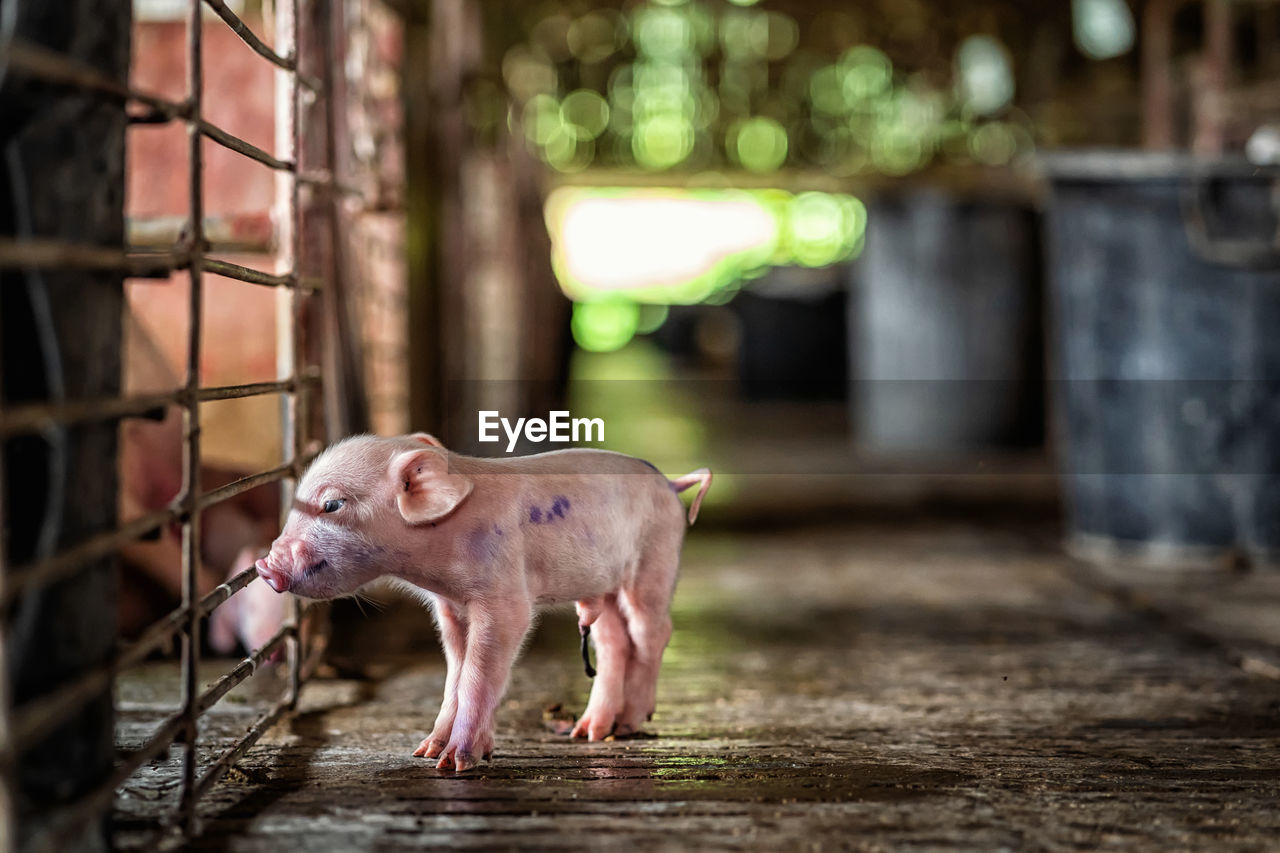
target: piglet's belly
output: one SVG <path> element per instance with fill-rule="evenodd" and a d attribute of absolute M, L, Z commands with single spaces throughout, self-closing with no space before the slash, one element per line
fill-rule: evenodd
<path fill-rule="evenodd" d="M 528 581 L 531 593 L 538 604 L 556 604 L 592 598 L 615 592 L 624 586 L 629 574 L 627 564 L 619 560 L 619 554 L 606 554 L 589 548 L 576 551 L 556 549 L 559 553 L 553 552 L 528 564 Z"/>

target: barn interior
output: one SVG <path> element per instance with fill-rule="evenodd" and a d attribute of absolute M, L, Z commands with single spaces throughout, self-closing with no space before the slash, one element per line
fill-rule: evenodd
<path fill-rule="evenodd" d="M 1269 0 L 820 0 L 142 0 L 113 4 L 0 0 L 0 656 L 0 850 L 559 849 L 1268 849 L 1279 835 L 1280 724 L 1280 80 L 1280 6 Z M 415 755 L 448 688 L 437 622 L 420 597 L 383 583 L 331 602 L 275 592 L 257 566 L 293 510 L 298 482 L 324 448 L 350 435 L 427 433 L 455 453 L 500 459 L 588 446 L 641 458 L 670 479 L 707 467 L 715 477 L 685 537 L 654 714 L 642 731 L 570 737 L 594 687 L 571 600 L 540 613 L 498 706 L 493 757 L 461 773 Z"/>

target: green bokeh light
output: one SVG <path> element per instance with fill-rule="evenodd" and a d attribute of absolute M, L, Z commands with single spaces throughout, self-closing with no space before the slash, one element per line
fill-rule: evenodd
<path fill-rule="evenodd" d="M 853 255 L 865 232 L 866 216 L 865 207 L 854 197 L 816 192 L 798 194 L 791 202 L 786 219 L 786 235 L 792 259 L 800 265 L 813 267 L 826 266 Z"/>
<path fill-rule="evenodd" d="M 788 142 L 787 133 L 780 123 L 769 117 L 757 116 L 744 120 L 730 130 L 732 152 L 745 169 L 756 172 L 767 172 L 776 170 L 785 162 L 788 151 Z"/>
<path fill-rule="evenodd" d="M 809 96 L 816 113 L 837 116 L 842 114 L 849 108 L 849 102 L 845 96 L 844 79 L 841 68 L 836 65 L 828 65 L 815 72 L 809 80 Z"/>
<path fill-rule="evenodd" d="M 566 96 L 560 106 L 560 117 L 563 122 L 577 128 L 576 136 L 581 139 L 594 139 L 600 135 L 609 124 L 610 110 L 608 103 L 596 92 L 584 89 L 578 89 Z"/>
<path fill-rule="evenodd" d="M 549 95 L 541 94 L 529 100 L 525 105 L 522 122 L 526 136 L 530 142 L 540 146 L 546 146 L 554 136 L 561 131 L 563 123 L 561 118 L 559 104 L 555 98 Z"/>
<path fill-rule="evenodd" d="M 609 352 L 620 348 L 632 339 L 638 330 L 640 314 L 639 306 L 634 302 L 621 299 L 611 299 L 606 301 L 573 303 L 571 326 L 573 336 L 577 344 L 585 350 L 596 352 Z"/>
<path fill-rule="evenodd" d="M 638 164 L 645 168 L 656 170 L 670 168 L 684 161 L 693 150 L 694 130 L 692 123 L 687 117 L 674 113 L 660 113 L 637 120 L 632 141 L 632 150 Z"/>
<path fill-rule="evenodd" d="M 839 63 L 844 96 L 850 104 L 873 99 L 885 93 L 891 88 L 893 80 L 893 69 L 891 61 L 881 50 L 865 45 L 860 45 L 850 49 L 843 54 Z"/>
<path fill-rule="evenodd" d="M 632 18 L 633 38 L 638 54 L 655 59 L 678 60 L 693 54 L 695 45 L 695 34 L 692 22 L 680 9 L 651 6 L 642 6 L 637 9 Z"/>

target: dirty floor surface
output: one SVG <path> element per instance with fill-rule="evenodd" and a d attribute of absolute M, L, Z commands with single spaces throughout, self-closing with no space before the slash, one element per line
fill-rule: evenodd
<path fill-rule="evenodd" d="M 434 718 L 445 671 L 426 616 L 400 606 L 375 616 L 347 653 L 364 675 L 317 680 L 306 686 L 299 714 L 269 733 L 207 800 L 198 850 L 392 850 L 446 845 L 453 848 L 805 849 L 1258 850 L 1280 846 L 1280 683 L 1204 633 L 1110 590 L 1060 554 L 1052 533 L 935 520 L 923 523 L 728 532 L 692 530 L 674 612 L 676 631 L 665 661 L 653 739 L 576 743 L 549 732 L 543 710 L 558 703 L 580 711 L 589 685 L 577 660 L 575 623 L 565 616 L 549 616 L 517 669 L 500 717 L 495 762 L 458 776 L 410 756 Z"/>

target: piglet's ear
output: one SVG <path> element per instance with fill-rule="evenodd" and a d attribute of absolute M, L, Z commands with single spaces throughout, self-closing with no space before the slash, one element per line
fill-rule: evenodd
<path fill-rule="evenodd" d="M 411 434 L 410 438 L 423 444 L 443 449 L 444 445 L 434 436 L 428 433 L 422 432 Z"/>
<path fill-rule="evenodd" d="M 389 473 L 394 480 L 397 490 L 397 504 L 402 517 L 410 524 L 420 524 L 438 520 L 448 515 L 470 494 L 473 484 L 467 477 L 448 471 L 448 460 L 444 453 L 434 450 L 423 449 L 403 452 L 393 458 Z"/>

